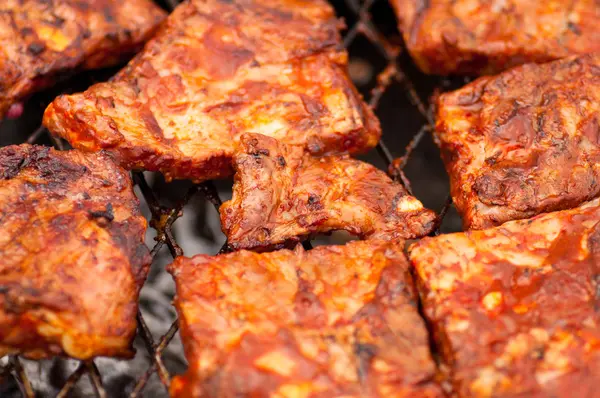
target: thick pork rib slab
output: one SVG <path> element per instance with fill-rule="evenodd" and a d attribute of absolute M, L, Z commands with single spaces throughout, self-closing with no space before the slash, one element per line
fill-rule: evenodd
<path fill-rule="evenodd" d="M 71 72 L 75 69 L 90 69 L 110 66 L 131 55 L 148 39 L 166 15 L 151 0 L 1 0 L 0 5 L 0 119 L 4 116 L 11 105 L 36 91 L 51 84 L 56 76 Z"/>
<path fill-rule="evenodd" d="M 530 64 L 510 70 L 495 77 L 481 78 L 459 90 L 441 96 L 438 101 L 437 125 L 435 134 L 451 180 L 452 197 L 457 208 L 462 215 L 465 228 L 479 229 L 497 225 L 509 220 L 530 217 L 540 213 L 571 208 L 600 195 L 600 54 L 569 58 L 541 65 Z"/>
<path fill-rule="evenodd" d="M 493 229 L 454 234 L 424 239 L 411 247 L 410 258 L 416 269 L 425 313 L 434 328 L 434 338 L 448 367 L 459 397 L 597 397 L 600 378 L 600 202 L 596 199 L 580 208 L 542 215 L 530 220 L 513 221 Z"/>
<path fill-rule="evenodd" d="M 600 51 L 600 3 L 595 0 L 436 0 L 391 0 L 399 19 L 399 25 L 410 53 L 423 71 L 436 74 L 468 74 L 475 75 L 495 73 L 528 62 L 545 62 L 569 56 Z"/>
<path fill-rule="evenodd" d="M 242 135 L 240 144 L 234 157 L 235 180 L 232 200 L 223 204 L 220 210 L 223 231 L 227 235 L 229 246 L 234 249 L 266 249 L 297 242 L 312 234 L 330 232 L 336 230 L 345 230 L 362 238 L 387 239 L 406 239 L 424 236 L 435 226 L 436 214 L 426 208 L 399 184 L 395 183 L 382 171 L 369 164 L 344 156 L 327 156 L 316 158 L 303 152 L 301 147 L 286 145 L 272 138 L 257 134 Z"/>
<path fill-rule="evenodd" d="M 407 262 L 403 253 L 403 243 L 371 242 L 353 242 L 345 246 L 320 247 L 308 252 L 283 250 L 265 254 L 243 251 L 215 257 L 200 255 L 191 259 L 179 257 L 169 269 L 176 281 L 177 293 L 175 303 L 180 317 L 182 337 L 189 366 L 187 373 L 174 379 L 171 385 L 172 397 L 275 397 L 286 398 L 309 397 L 441 397 L 440 389 L 433 382 L 435 367 L 430 355 L 426 330 L 417 310 L 416 297 Z"/>
<path fill-rule="evenodd" d="M 380 134 L 379 123 L 356 91 L 346 73 L 347 54 L 339 48 L 338 22 L 330 5 L 324 0 L 307 1 L 295 0 L 237 0 L 233 1 L 191 0 L 178 7 L 157 35 L 131 63 L 110 82 L 96 85 L 81 94 L 59 97 L 45 112 L 45 124 L 50 130 L 65 138 L 75 147 L 90 151 L 106 149 L 125 167 L 160 171 L 168 178 L 186 178 L 199 181 L 228 176 L 232 173 L 231 160 L 235 143 L 243 132 L 256 132 L 275 137 L 287 143 L 301 145 L 309 152 L 317 154 L 332 152 L 362 152 L 376 145 Z"/>
<path fill-rule="evenodd" d="M 140 214 L 129 176 L 106 156 L 80 153 L 76 151 L 60 152 L 44 147 L 23 145 L 0 148 L 0 356 L 19 353 L 31 358 L 41 358 L 62 355 L 83 359 L 99 356 L 114 356 L 127 357 L 133 354 L 131 346 L 136 330 L 137 299 L 151 260 L 144 239 L 146 221 Z"/>

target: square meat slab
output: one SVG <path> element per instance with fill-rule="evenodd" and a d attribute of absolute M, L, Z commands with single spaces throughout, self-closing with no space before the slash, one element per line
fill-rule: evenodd
<path fill-rule="evenodd" d="M 410 258 L 415 268 L 425 314 L 433 327 L 435 341 L 459 397 L 599 397 L 600 366 L 600 200 L 596 199 L 580 208 L 541 215 L 529 220 L 513 221 L 492 229 L 459 233 L 424 239 L 410 248 Z"/>
<path fill-rule="evenodd" d="M 559 0 L 390 0 L 395 9 L 408 50 L 423 71 L 435 74 L 463 74 L 478 75 L 496 73 L 527 62 L 544 62 L 558 59 L 571 55 L 577 55 L 600 51 L 600 27 L 597 22 L 600 15 L 600 2 L 593 0 L 575 0 L 566 2 Z"/>
<path fill-rule="evenodd" d="M 86 360 L 97 356 L 132 357 L 134 353 L 132 346 L 137 327 L 136 318 L 139 292 L 145 280 L 152 259 L 144 241 L 147 223 L 141 214 L 129 175 L 104 154 L 88 154 L 77 151 L 59 151 L 41 146 L 20 145 L 0 148 L 0 355 L 20 355 L 35 359 L 65 356 Z"/>
<path fill-rule="evenodd" d="M 305 253 L 300 247 L 295 251 L 285 250 L 261 254 L 244 251 L 213 257 L 201 255 L 191 258 L 178 258 L 169 268 L 176 282 L 177 294 L 175 303 L 179 316 L 183 342 L 189 367 L 185 375 L 176 377 L 171 384 L 172 397 L 228 397 L 245 396 L 291 398 L 308 397 L 441 397 L 441 390 L 433 381 L 437 369 L 430 355 L 426 328 L 418 313 L 415 291 L 403 251 L 403 243 L 371 242 L 352 242 L 344 246 L 319 247 Z"/>
<path fill-rule="evenodd" d="M 441 95 L 438 100 L 437 121 L 435 135 L 450 178 L 453 201 L 462 217 L 465 229 L 481 229 L 501 224 L 509 220 L 527 218 L 541 213 L 572 208 L 598 196 L 600 192 L 600 53 L 570 58 L 539 65 L 531 64 L 518 67 L 493 77 L 483 77 L 456 91 Z"/>

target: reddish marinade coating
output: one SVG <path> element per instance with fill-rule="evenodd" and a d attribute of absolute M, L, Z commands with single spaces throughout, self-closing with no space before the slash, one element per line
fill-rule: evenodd
<path fill-rule="evenodd" d="M 477 75 L 497 73 L 514 66 L 530 62 L 545 62 L 570 56 L 600 51 L 600 3 L 596 0 L 399 0 L 390 0 L 398 16 L 399 24 L 409 51 L 420 68 L 427 73 L 440 74 L 464 74 Z"/>
<path fill-rule="evenodd" d="M 165 16 L 164 12 L 150 0 L 1 0 L 0 5 L 0 120 L 3 116 L 18 117 L 22 111 L 18 102 L 31 94 L 52 84 L 58 76 L 70 73 L 78 69 L 94 69 L 110 66 L 124 60 L 136 52 L 153 33 Z"/>
<path fill-rule="evenodd" d="M 465 229 L 481 229 L 498 225 L 509 220 L 527 218 L 540 213 L 573 208 L 600 195 L 600 53 L 578 57 L 572 57 L 542 65 L 530 64 L 518 67 L 494 77 L 483 77 L 456 91 L 441 95 L 438 100 L 437 121 L 435 135 L 451 181 L 451 191 L 454 203 L 462 216 Z"/>
<path fill-rule="evenodd" d="M 110 82 L 94 85 L 83 93 L 58 97 L 45 111 L 44 122 L 50 131 L 67 139 L 73 146 L 86 151 L 105 149 L 124 167 L 160 171 L 167 177 L 201 181 L 226 177 L 232 174 L 231 160 L 234 148 L 241 134 L 251 132 L 269 135 L 290 144 L 296 144 L 315 154 L 342 152 L 361 153 L 375 146 L 381 134 L 379 122 L 358 93 L 347 75 L 347 53 L 340 48 L 339 23 L 331 6 L 324 0 L 190 0 L 181 4 L 139 55 Z"/>
<path fill-rule="evenodd" d="M 222 228 L 232 249 L 268 249 L 284 245 L 293 245 L 312 234 L 343 230 L 362 238 L 377 239 L 409 239 L 424 236 L 434 228 L 437 215 L 432 211 L 424 208 L 421 202 L 407 192 L 402 185 L 396 183 L 382 171 L 371 165 L 346 156 L 330 156 L 316 157 L 303 153 L 302 147 L 286 145 L 272 138 L 258 134 L 247 134 L 242 136 L 234 158 L 235 180 L 232 199 L 220 207 Z"/>
<path fill-rule="evenodd" d="M 104 155 L 81 153 L 77 151 L 56 151 L 47 147 L 23 145 L 0 148 L 0 355 L 17 354 L 36 359 L 62 355 L 84 360 L 98 356 L 131 357 L 133 353 L 132 345 L 137 326 L 136 318 L 139 292 L 146 277 L 151 259 L 144 240 L 147 224 L 139 209 L 139 200 L 135 197 L 129 175 Z"/>
<path fill-rule="evenodd" d="M 416 294 L 403 250 L 404 244 L 376 241 L 352 242 L 344 246 L 319 247 L 307 252 L 298 247 L 296 251 L 284 250 L 262 254 L 246 251 L 216 256 L 199 255 L 191 259 L 180 257 L 168 268 L 175 278 L 177 293 L 175 303 L 179 316 L 183 343 L 189 366 L 186 374 L 173 379 L 170 390 L 174 398 L 215 397 L 331 398 L 336 397 L 442 397 L 441 391 L 434 380 L 436 369 L 430 355 L 426 328 L 417 311 Z"/>
<path fill-rule="evenodd" d="M 600 200 L 596 199 L 579 208 L 541 215 L 529 220 L 513 221 L 492 229 L 459 233 L 424 239 L 410 248 L 410 259 L 415 268 L 425 314 L 434 330 L 434 338 L 445 364 L 450 370 L 450 378 L 459 397 L 599 397 L 600 374 Z"/>

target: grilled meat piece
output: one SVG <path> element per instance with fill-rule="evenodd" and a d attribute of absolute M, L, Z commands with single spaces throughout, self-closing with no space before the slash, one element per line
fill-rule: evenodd
<path fill-rule="evenodd" d="M 90 151 L 106 149 L 125 167 L 161 171 L 167 179 L 184 178 L 201 181 L 232 175 L 231 160 L 236 141 L 243 132 L 259 132 L 305 148 L 315 154 L 344 151 L 362 152 L 375 146 L 380 136 L 379 123 L 353 86 L 346 73 L 347 55 L 340 49 L 339 24 L 330 6 L 323 0 L 238 0 L 230 1 L 208 0 L 191 0 L 178 7 L 157 35 L 131 63 L 110 82 L 96 85 L 81 94 L 58 97 L 45 112 L 44 123 L 53 132 L 65 138 L 75 147 Z"/>
<path fill-rule="evenodd" d="M 56 77 L 77 69 L 91 69 L 109 66 L 125 59 L 141 47 L 141 44 L 150 37 L 164 17 L 164 12 L 148 0 L 3 0 L 0 3 L 0 119 L 8 112 L 10 107 L 34 92 L 52 84 Z M 18 116 L 17 105 L 12 108 L 12 116 Z"/>
<path fill-rule="evenodd" d="M 580 208 L 542 215 L 530 220 L 513 221 L 493 229 L 454 234 L 424 239 L 410 248 L 410 258 L 416 268 L 425 314 L 435 329 L 434 337 L 447 364 L 458 396 L 469 397 L 597 397 L 600 372 L 600 200 L 596 199 Z"/>
<path fill-rule="evenodd" d="M 265 254 L 243 251 L 214 257 L 199 255 L 191 259 L 179 257 L 169 268 L 176 282 L 177 294 L 175 304 L 179 314 L 183 342 L 189 365 L 187 373 L 174 379 L 171 385 L 171 394 L 175 397 L 400 397 L 441 397 L 439 387 L 433 382 L 435 367 L 430 355 L 426 330 L 417 310 L 416 295 L 401 243 L 370 241 L 366 242 L 352 242 L 344 246 L 319 247 L 305 253 L 299 245 L 296 251 L 283 250 Z"/>
<path fill-rule="evenodd" d="M 135 335 L 138 293 L 145 279 L 151 258 L 143 241 L 147 222 L 140 214 L 129 176 L 106 156 L 98 154 L 84 154 L 77 151 L 58 152 L 46 147 L 23 145 L 0 148 L 0 355 L 19 354 L 35 359 L 61 355 L 84 359 L 100 356 L 130 357 L 133 353 L 131 344 Z"/>
<path fill-rule="evenodd" d="M 344 156 L 328 156 L 317 158 L 303 152 L 302 147 L 286 145 L 273 138 L 257 134 L 246 134 L 241 137 L 240 144 L 234 157 L 235 179 L 232 200 L 223 204 L 220 210 L 222 228 L 228 239 L 229 246 L 234 249 L 267 249 L 297 243 L 312 233 L 325 233 L 335 230 L 345 230 L 362 238 L 387 239 L 405 239 L 423 236 L 429 233 L 435 225 L 436 214 L 426 208 L 400 185 L 394 182 L 382 171 L 369 164 Z"/>
<path fill-rule="evenodd" d="M 496 73 L 527 62 L 545 62 L 570 56 L 600 51 L 600 27 L 597 22 L 600 17 L 600 3 L 595 0 L 574 0 L 567 2 L 560 0 L 495 0 L 391 0 L 399 20 L 399 25 L 408 49 L 418 66 L 426 73 L 441 74 L 465 74 L 476 75 Z"/>
<path fill-rule="evenodd" d="M 562 60 L 542 65 L 530 64 L 513 69 L 495 77 L 483 77 L 457 91 L 442 95 L 438 101 L 438 118 L 435 134 L 450 176 L 452 195 L 457 208 L 462 215 L 465 228 L 479 229 L 494 226 L 512 219 L 526 218 L 540 213 L 571 208 L 600 195 L 600 54 Z"/>

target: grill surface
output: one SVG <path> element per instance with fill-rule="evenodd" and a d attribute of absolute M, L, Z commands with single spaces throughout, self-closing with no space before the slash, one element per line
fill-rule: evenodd
<path fill-rule="evenodd" d="M 37 396 L 166 397 L 171 375 L 184 372 L 186 364 L 178 334 L 178 326 L 171 300 L 174 294 L 173 282 L 163 268 L 176 256 L 204 253 L 215 254 L 226 250 L 225 239 L 221 232 L 217 213 L 219 205 L 231 195 L 231 181 L 210 182 L 194 185 L 186 181 L 165 182 L 160 175 L 135 172 L 133 176 L 144 213 L 151 220 L 147 238 L 154 259 L 150 275 L 142 293 L 136 342 L 137 354 L 133 360 L 126 362 L 103 357 L 89 362 L 61 359 L 31 361 L 13 357 L 0 359 L 0 397 Z M 332 2 L 349 27 L 344 34 L 344 45 L 350 52 L 350 75 L 380 119 L 384 133 L 378 148 L 361 158 L 386 170 L 428 207 L 440 213 L 440 222 L 435 234 L 460 230 L 460 220 L 450 205 L 447 177 L 429 134 L 433 126 L 433 111 L 428 99 L 437 92 L 458 86 L 466 81 L 455 81 L 422 75 L 415 68 L 403 50 L 394 15 L 386 0 L 341 0 Z M 47 131 L 39 126 L 43 109 L 58 93 L 81 91 L 94 82 L 105 80 L 117 70 L 113 69 L 83 75 L 64 81 L 52 90 L 36 95 L 26 105 L 26 114 L 18 120 L 3 122 L 0 126 L 0 146 L 25 142 L 52 145 L 60 149 L 66 149 L 65 143 L 49 135 Z M 320 238 L 304 245 L 342 243 L 349 239 L 347 235 L 334 233 L 331 237 Z M 161 5 L 168 9 L 175 7 L 178 0 L 165 0 Z"/>

